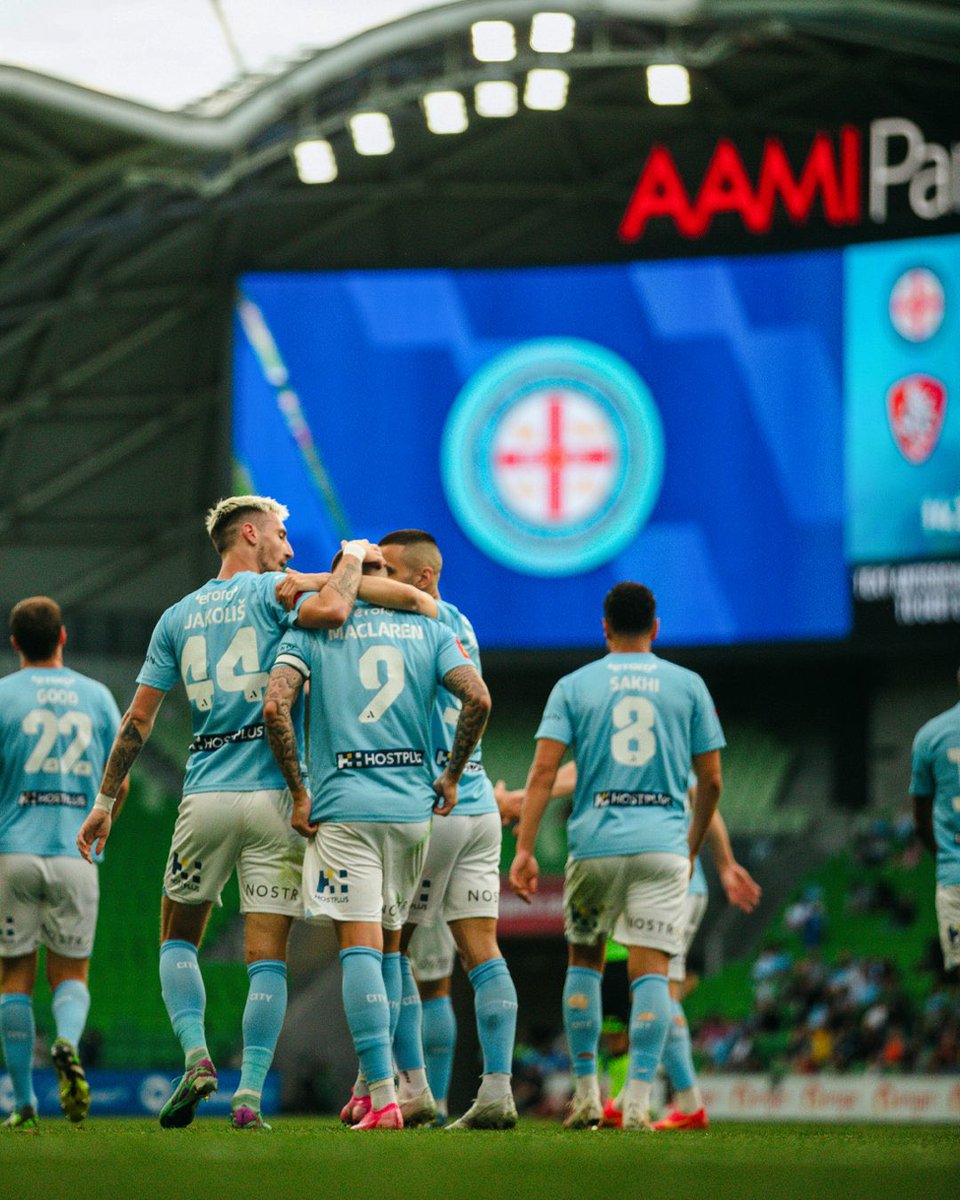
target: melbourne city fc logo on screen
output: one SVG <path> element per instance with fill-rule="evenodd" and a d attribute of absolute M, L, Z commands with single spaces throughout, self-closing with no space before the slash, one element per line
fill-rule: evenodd
<path fill-rule="evenodd" d="M 575 339 L 529 341 L 492 359 L 467 382 L 453 404 L 443 435 L 441 470 L 446 497 L 463 532 L 488 556 L 516 570 L 535 575 L 568 575 L 598 567 L 619 553 L 647 521 L 659 494 L 664 471 L 664 440 L 660 419 L 649 388 L 628 363 L 611 351 L 593 343 Z"/>

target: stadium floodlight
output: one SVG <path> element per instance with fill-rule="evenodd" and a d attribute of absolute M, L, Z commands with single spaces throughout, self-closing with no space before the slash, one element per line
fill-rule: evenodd
<path fill-rule="evenodd" d="M 322 184 L 334 181 L 338 174 L 336 159 L 330 142 L 324 139 L 306 139 L 297 143 L 293 148 L 293 156 L 300 181 L 306 184 Z"/>
<path fill-rule="evenodd" d="M 475 22 L 471 27 L 473 53 L 477 60 L 483 62 L 501 62 L 512 61 L 516 56 L 516 36 L 514 27 L 510 22 L 501 20 L 486 20 Z"/>
<path fill-rule="evenodd" d="M 516 83 L 509 80 L 486 80 L 476 83 L 474 91 L 474 102 L 477 115 L 488 118 L 507 118 L 515 115 L 518 110 L 518 91 Z"/>
<path fill-rule="evenodd" d="M 646 70 L 648 95 L 651 102 L 658 105 L 679 105 L 689 103 L 691 98 L 689 73 L 683 65 L 671 63 L 649 65 Z"/>
<path fill-rule="evenodd" d="M 462 94 L 456 91 L 437 91 L 424 94 L 422 100 L 428 129 L 435 134 L 443 135 L 463 133 L 468 127 L 467 105 Z"/>
<path fill-rule="evenodd" d="M 569 53 L 574 45 L 576 22 L 573 16 L 562 12 L 539 12 L 534 15 L 531 26 L 530 39 L 531 48 L 537 53 Z"/>
<path fill-rule="evenodd" d="M 391 153 L 395 147 L 393 131 L 389 116 L 381 112 L 363 112 L 355 114 L 350 118 L 349 125 L 355 148 L 358 154 L 369 156 L 385 155 Z"/>
<path fill-rule="evenodd" d="M 569 77 L 566 71 L 548 68 L 535 68 L 528 71 L 524 92 L 524 104 L 532 110 L 545 111 L 559 111 L 565 106 L 567 99 Z"/>

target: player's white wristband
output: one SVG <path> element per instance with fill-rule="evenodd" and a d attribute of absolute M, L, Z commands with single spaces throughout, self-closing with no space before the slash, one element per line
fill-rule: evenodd
<path fill-rule="evenodd" d="M 346 542 L 346 544 L 343 548 L 343 555 L 355 557 L 358 561 L 363 562 L 366 556 L 367 546 L 364 542 L 357 540 Z"/>
<path fill-rule="evenodd" d="M 98 793 L 93 804 L 93 809 L 104 811 L 108 814 L 112 814 L 117 798 L 108 796 L 102 793 Z"/>

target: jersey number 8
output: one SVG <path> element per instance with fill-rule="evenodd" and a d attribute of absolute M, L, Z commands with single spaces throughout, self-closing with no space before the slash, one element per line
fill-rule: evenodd
<path fill-rule="evenodd" d="M 619 700 L 612 710 L 613 725 L 617 731 L 611 737 L 611 755 L 617 763 L 631 767 L 641 767 L 656 754 L 656 737 L 654 731 L 655 711 L 651 701 L 641 697 L 626 696 Z"/>

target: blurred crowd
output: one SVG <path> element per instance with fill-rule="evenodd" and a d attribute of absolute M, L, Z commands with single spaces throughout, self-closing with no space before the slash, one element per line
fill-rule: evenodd
<path fill-rule="evenodd" d="M 932 937 L 905 979 L 902 966 L 885 954 L 855 954 L 845 949 L 828 951 L 831 919 L 842 925 L 842 913 L 828 913 L 822 890 L 812 884 L 784 914 L 784 939 L 767 942 L 751 967 L 752 1003 L 748 1016 L 740 1021 L 710 1016 L 695 1029 L 695 1044 L 704 1068 L 726 1071 L 784 1070 L 799 1073 L 862 1071 L 940 1073 L 960 1073 L 960 981 L 944 975 L 939 947 Z M 922 856 L 909 816 L 873 822 L 853 843 L 857 872 L 842 906 L 848 916 L 881 915 L 892 940 L 915 928 L 920 915 L 915 897 L 897 885 L 898 876 L 915 869 Z M 913 945 L 925 944 L 913 934 Z"/>

